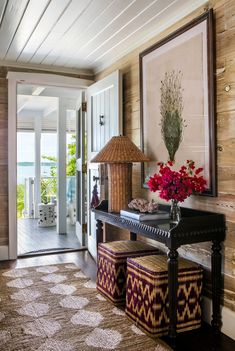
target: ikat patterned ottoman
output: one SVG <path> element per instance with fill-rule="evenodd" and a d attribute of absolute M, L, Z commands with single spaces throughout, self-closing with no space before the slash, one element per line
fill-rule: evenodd
<path fill-rule="evenodd" d="M 126 275 L 127 257 L 134 257 L 146 255 L 160 254 L 159 250 L 151 246 L 140 241 L 114 241 L 112 242 L 104 243 L 100 243 L 98 247 L 98 256 L 97 285 L 97 289 L 110 300 L 115 304 L 120 305 L 125 304 L 126 292 Z"/>
<path fill-rule="evenodd" d="M 127 260 L 126 304 L 125 312 L 135 323 L 139 327 L 149 335 L 160 336 L 168 334 L 169 318 L 168 279 L 167 264 L 167 260 L 166 256 L 151 255 L 137 258 L 131 258 Z M 203 273 L 202 268 L 198 265 L 189 261 L 179 258 L 178 279 L 179 284 L 178 291 L 177 328 L 178 332 L 195 329 L 201 327 L 201 301 L 202 281 Z"/>

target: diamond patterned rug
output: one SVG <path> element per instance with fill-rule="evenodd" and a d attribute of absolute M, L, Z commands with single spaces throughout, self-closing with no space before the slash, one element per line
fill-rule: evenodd
<path fill-rule="evenodd" d="M 159 339 L 151 339 L 127 319 L 123 310 L 115 307 L 96 291 L 96 285 L 80 271 L 78 267 L 72 264 L 60 264 L 51 266 L 44 266 L 24 269 L 0 270 L 0 350 L 9 351 L 34 351 L 76 351 L 105 350 L 166 351 L 171 349 Z"/>

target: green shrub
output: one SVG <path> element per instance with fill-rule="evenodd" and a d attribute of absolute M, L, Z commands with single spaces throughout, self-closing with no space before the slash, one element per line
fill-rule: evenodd
<path fill-rule="evenodd" d="M 43 203 L 47 203 L 49 200 L 51 196 L 56 196 L 57 194 L 57 166 L 51 166 L 50 169 L 50 176 L 53 178 L 45 178 L 41 180 L 41 199 Z M 68 146 L 67 160 L 66 169 L 66 175 L 69 176 L 75 176 L 76 174 L 76 135 L 72 135 L 72 141 Z M 57 163 L 57 161 L 58 161 L 56 157 L 52 156 L 42 155 L 42 159 L 50 161 Z"/>
<path fill-rule="evenodd" d="M 17 218 L 22 218 L 22 212 L 24 208 L 24 197 L 25 185 L 23 184 L 17 184 Z"/>

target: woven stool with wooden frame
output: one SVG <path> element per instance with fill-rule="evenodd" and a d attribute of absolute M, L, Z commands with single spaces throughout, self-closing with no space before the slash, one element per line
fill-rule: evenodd
<path fill-rule="evenodd" d="M 135 323 L 139 327 L 148 334 L 154 336 L 160 336 L 168 334 L 169 318 L 168 278 L 167 263 L 167 258 L 164 256 L 146 256 L 135 258 L 128 258 L 127 263 L 126 301 L 126 307 L 125 312 Z M 200 266 L 192 262 L 179 258 L 178 283 L 179 283 L 178 290 L 177 325 L 177 332 L 181 332 L 198 328 L 201 326 L 201 302 L 202 280 L 203 272 Z"/>
<path fill-rule="evenodd" d="M 98 259 L 97 263 L 98 267 L 97 274 L 97 289 L 111 301 L 115 304 L 120 305 L 125 304 L 126 292 L 126 273 L 127 257 L 135 257 L 145 255 L 161 254 L 159 250 L 143 242 L 139 241 L 114 241 L 112 242 L 104 243 L 100 243 L 98 247 Z"/>
<path fill-rule="evenodd" d="M 108 191 L 109 189 L 108 208 L 109 212 L 118 212 L 122 209 L 128 208 L 127 207 L 132 198 L 132 162 L 144 162 L 149 161 L 149 158 L 145 156 L 129 138 L 125 136 L 119 136 L 113 137 L 111 139 L 104 147 L 90 162 L 103 163 L 108 163 Z"/>

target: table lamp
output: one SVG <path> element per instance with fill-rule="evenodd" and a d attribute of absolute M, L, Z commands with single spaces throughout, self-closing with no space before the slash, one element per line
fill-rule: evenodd
<path fill-rule="evenodd" d="M 150 160 L 128 137 L 124 136 L 114 136 L 110 140 L 101 150 L 90 162 L 103 163 L 107 163 L 108 167 L 108 212 L 117 212 L 128 207 L 128 203 L 132 200 L 132 162 L 145 162 Z"/>

